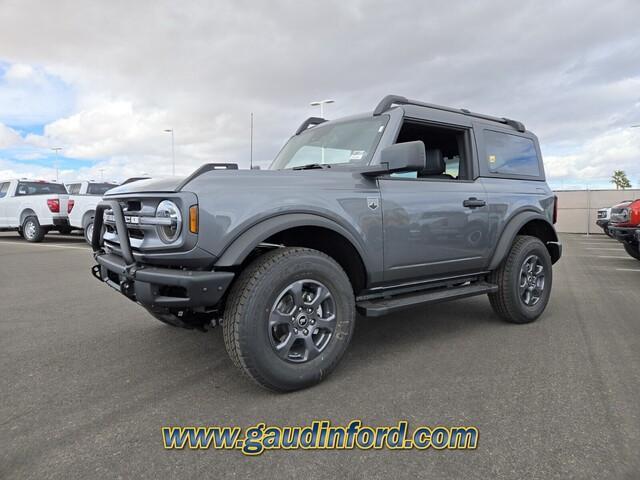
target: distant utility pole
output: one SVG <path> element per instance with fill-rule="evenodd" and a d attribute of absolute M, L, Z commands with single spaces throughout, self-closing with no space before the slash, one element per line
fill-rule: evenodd
<path fill-rule="evenodd" d="M 253 112 L 251 112 L 250 117 L 250 169 L 254 168 L 253 167 L 252 158 L 253 160 Z"/>
<path fill-rule="evenodd" d="M 171 133 L 171 141 L 172 161 L 172 175 L 175 176 L 175 151 L 174 136 L 174 132 L 173 128 L 169 129 L 165 129 L 164 132 L 169 133 Z"/>
<path fill-rule="evenodd" d="M 62 147 L 55 147 L 51 148 L 55 153 L 55 163 L 54 163 L 56 170 L 56 182 L 60 181 L 59 180 L 59 151 L 62 150 Z"/>

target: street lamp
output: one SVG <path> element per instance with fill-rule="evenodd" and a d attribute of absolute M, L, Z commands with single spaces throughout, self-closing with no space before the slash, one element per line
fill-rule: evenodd
<path fill-rule="evenodd" d="M 54 164 L 56 168 L 56 182 L 60 181 L 59 180 L 59 151 L 62 150 L 62 147 L 54 147 L 50 149 L 55 152 L 55 157 L 56 159 Z"/>
<path fill-rule="evenodd" d="M 174 136 L 174 130 L 172 129 L 165 129 L 164 132 L 169 133 L 171 133 L 171 140 L 172 160 L 172 175 L 175 176 L 175 157 Z"/>
<path fill-rule="evenodd" d="M 333 103 L 336 101 L 332 99 L 326 99 L 324 100 L 311 102 L 309 106 L 320 106 L 320 117 L 324 119 L 324 105 L 327 104 Z"/>
<path fill-rule="evenodd" d="M 319 106 L 320 108 L 320 117 L 324 119 L 324 105 L 336 102 L 332 99 L 326 99 L 324 100 L 311 102 L 309 106 Z M 325 164 L 325 149 L 324 144 L 321 148 L 321 164 Z"/>

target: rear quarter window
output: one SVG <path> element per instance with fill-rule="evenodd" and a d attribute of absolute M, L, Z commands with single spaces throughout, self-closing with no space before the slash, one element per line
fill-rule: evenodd
<path fill-rule="evenodd" d="M 488 130 L 484 130 L 485 158 L 486 165 L 490 174 L 505 175 L 520 175 L 532 177 L 538 177 L 541 175 L 539 158 L 535 144 L 532 139 L 515 135 Z"/>

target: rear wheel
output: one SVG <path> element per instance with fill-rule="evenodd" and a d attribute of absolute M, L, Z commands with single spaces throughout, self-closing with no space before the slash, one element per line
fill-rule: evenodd
<path fill-rule="evenodd" d="M 552 263 L 548 250 L 539 238 L 529 236 L 517 236 L 507 256 L 498 269 L 491 274 L 491 282 L 498 285 L 498 291 L 489 295 L 491 306 L 498 315 L 509 322 L 522 324 L 534 321 L 543 313 L 549 300 L 552 284 Z"/>
<path fill-rule="evenodd" d="M 47 231 L 40 225 L 38 220 L 36 216 L 30 216 L 25 219 L 23 223 L 22 228 L 23 235 L 26 240 L 30 242 L 38 242 L 42 241 Z"/>
<path fill-rule="evenodd" d="M 337 366 L 350 341 L 355 323 L 355 302 L 352 287 L 346 274 L 332 258 L 318 251 L 305 248 L 280 248 L 259 257 L 243 271 L 232 287 L 226 303 L 223 325 L 225 345 L 234 364 L 259 385 L 275 391 L 292 391 L 311 386 L 321 381 Z"/>
<path fill-rule="evenodd" d="M 93 226 L 94 226 L 93 219 L 92 219 L 85 223 L 84 229 L 84 233 L 85 239 L 88 244 L 92 244 Z"/>
<path fill-rule="evenodd" d="M 22 238 L 24 238 L 24 234 L 23 233 L 22 228 L 19 228 L 17 231 L 18 236 Z"/>
<path fill-rule="evenodd" d="M 623 246 L 625 250 L 629 255 L 637 260 L 640 260 L 640 249 L 639 251 L 640 246 L 638 245 L 634 245 L 627 243 L 623 243 Z"/>

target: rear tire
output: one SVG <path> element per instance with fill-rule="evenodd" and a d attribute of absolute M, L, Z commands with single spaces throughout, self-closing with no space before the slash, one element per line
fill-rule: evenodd
<path fill-rule="evenodd" d="M 24 238 L 24 234 L 23 233 L 22 228 L 19 228 L 17 231 L 18 236 L 22 238 Z"/>
<path fill-rule="evenodd" d="M 38 220 L 36 216 L 28 216 L 24 221 L 22 227 L 23 236 L 27 241 L 32 242 L 38 242 L 42 241 L 44 237 L 47 232 L 47 230 L 40 225 Z"/>
<path fill-rule="evenodd" d="M 490 282 L 498 285 L 498 291 L 488 295 L 492 307 L 496 314 L 505 320 L 513 323 L 522 324 L 535 321 L 544 311 L 549 300 L 552 286 L 552 265 L 551 258 L 547 249 L 540 239 L 530 236 L 517 236 L 508 254 L 496 271 L 490 275 Z"/>
<path fill-rule="evenodd" d="M 319 383 L 337 366 L 350 341 L 355 326 L 355 301 L 352 287 L 346 274 L 335 260 L 321 252 L 306 248 L 291 247 L 277 249 L 260 256 L 243 271 L 231 288 L 226 304 L 223 325 L 225 346 L 233 363 L 261 387 L 281 392 L 298 390 Z"/>
<path fill-rule="evenodd" d="M 86 242 L 90 245 L 92 244 L 93 225 L 93 219 L 92 219 L 85 223 L 84 228 L 84 237 Z"/>
<path fill-rule="evenodd" d="M 635 246 L 627 243 L 623 243 L 623 246 L 627 254 L 628 254 L 635 259 L 640 261 L 640 253 L 639 246 Z"/>

